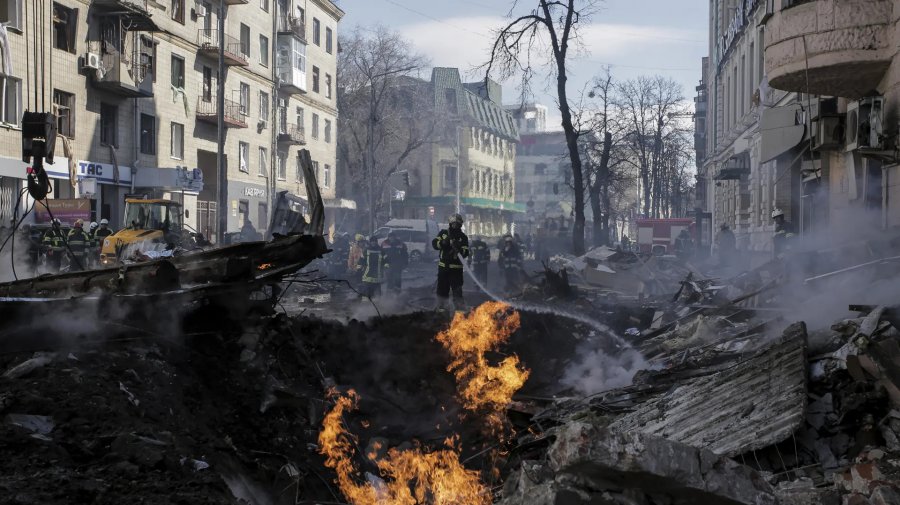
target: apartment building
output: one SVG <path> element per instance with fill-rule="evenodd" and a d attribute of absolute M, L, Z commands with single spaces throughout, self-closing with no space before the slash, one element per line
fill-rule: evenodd
<path fill-rule="evenodd" d="M 20 120 L 22 109 L 56 112 L 60 136 L 55 163 L 47 170 L 55 180 L 53 198 L 89 197 L 95 216 L 119 224 L 126 194 L 151 194 L 183 201 L 186 224 L 214 238 L 218 211 L 228 213 L 227 233 L 237 231 L 247 219 L 259 230 L 266 229 L 274 192 L 285 189 L 304 196 L 297 155 L 299 148 L 308 148 L 318 167 L 318 179 L 325 197 L 333 200 L 336 110 L 334 98 L 338 24 L 344 13 L 330 0 L 225 0 L 224 4 L 203 0 L 74 0 L 42 1 L 37 15 L 20 0 L 10 0 L 0 15 L 8 25 L 0 46 L 10 63 L 4 72 L 4 106 L 0 136 L 0 173 L 3 190 L 0 211 L 5 219 L 17 202 L 6 197 L 22 186 L 26 166 L 21 162 Z M 226 181 L 217 180 L 218 16 L 225 15 L 225 94 L 224 98 Z M 220 183 L 228 186 L 228 209 L 217 209 L 216 196 Z M 76 184 L 70 184 L 70 168 L 74 167 Z"/>
<path fill-rule="evenodd" d="M 538 133 L 547 131 L 546 125 L 546 121 L 548 109 L 545 105 L 534 103 L 527 103 L 523 104 L 508 104 L 504 106 L 504 109 L 511 114 L 518 130 L 522 134 Z"/>
<path fill-rule="evenodd" d="M 780 208 L 790 221 L 799 215 L 800 168 L 803 162 L 800 154 L 805 131 L 797 137 L 794 118 L 802 96 L 774 89 L 768 86 L 764 63 L 765 22 L 772 14 L 771 0 L 713 0 L 710 4 L 709 20 L 710 32 L 709 58 L 704 58 L 704 71 L 695 106 L 695 135 L 698 165 L 697 207 L 711 214 L 706 237 L 715 232 L 722 223 L 728 224 L 736 234 L 739 249 L 752 252 L 762 261 L 771 252 L 774 227 L 771 218 L 772 209 Z"/>
<path fill-rule="evenodd" d="M 516 145 L 520 138 L 513 118 L 502 106 L 502 93 L 500 85 L 490 80 L 486 87 L 484 81 L 473 83 L 462 82 L 458 68 L 433 68 L 430 81 L 411 79 L 407 83 L 417 82 L 415 92 L 433 99 L 435 114 L 440 114 L 439 135 L 435 142 L 421 149 L 409 163 L 409 186 L 403 201 L 394 202 L 395 214 L 408 218 L 434 218 L 443 223 L 456 209 L 457 199 L 466 221 L 466 233 L 490 236 L 498 236 L 512 231 L 515 214 L 525 212 L 525 203 L 515 201 L 515 171 Z"/>
<path fill-rule="evenodd" d="M 900 0 L 868 0 L 849 2 L 830 0 L 771 0 L 771 14 L 765 22 L 765 66 L 771 87 L 807 96 L 798 107 L 806 111 L 802 118 L 812 134 L 806 143 L 811 161 L 796 174 L 804 182 L 798 205 L 802 212 L 799 217 L 804 231 L 820 231 L 828 243 L 840 243 L 900 225 L 900 179 L 898 145 L 900 98 L 900 31 Z"/>

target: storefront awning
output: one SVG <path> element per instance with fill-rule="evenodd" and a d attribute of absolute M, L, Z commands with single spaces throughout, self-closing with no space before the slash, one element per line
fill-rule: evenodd
<path fill-rule="evenodd" d="M 325 199 L 324 202 L 325 208 L 336 209 L 341 209 L 356 210 L 357 206 L 355 201 L 353 200 L 341 198 L 336 198 L 334 199 Z"/>
<path fill-rule="evenodd" d="M 806 134 L 806 113 L 801 104 L 797 103 L 784 106 L 763 109 L 760 120 L 761 142 L 761 163 L 767 162 L 787 152 L 802 142 Z"/>
<path fill-rule="evenodd" d="M 516 202 L 507 202 L 499 201 L 483 198 L 464 197 L 460 199 L 460 204 L 465 207 L 471 207 L 483 209 L 489 209 L 520 213 L 524 213 L 527 210 L 525 204 Z M 408 197 L 401 201 L 395 201 L 393 205 L 419 207 L 424 207 L 455 206 L 455 197 L 451 196 L 441 196 L 437 197 Z"/>

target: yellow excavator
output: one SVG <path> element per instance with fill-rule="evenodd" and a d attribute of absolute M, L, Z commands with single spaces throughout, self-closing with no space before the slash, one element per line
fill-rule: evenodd
<path fill-rule="evenodd" d="M 162 199 L 126 199 L 125 220 L 126 227 L 107 237 L 101 247 L 100 262 L 101 266 L 112 266 L 118 264 L 123 260 L 132 258 L 133 255 L 155 251 L 160 252 L 172 246 L 180 244 L 183 234 L 183 206 L 178 202 Z"/>

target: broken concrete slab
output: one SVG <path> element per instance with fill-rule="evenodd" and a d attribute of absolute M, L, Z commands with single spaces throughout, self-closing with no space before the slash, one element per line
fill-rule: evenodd
<path fill-rule="evenodd" d="M 548 450 L 550 468 L 556 472 L 558 481 L 561 474 L 576 475 L 590 483 L 590 488 L 596 490 L 620 491 L 630 489 L 640 489 L 655 496 L 664 496 L 667 503 L 684 505 L 698 503 L 709 505 L 763 505 L 776 503 L 774 492 L 768 483 L 754 470 L 729 459 L 718 456 L 709 451 L 639 432 L 627 432 L 580 422 L 572 422 L 558 429 L 556 442 Z"/>
<path fill-rule="evenodd" d="M 856 464 L 833 476 L 835 485 L 839 489 L 849 492 L 862 494 L 867 496 L 884 480 L 884 475 L 881 471 L 876 463 L 871 462 Z"/>
<path fill-rule="evenodd" d="M 804 323 L 795 323 L 786 329 L 781 339 L 755 356 L 721 372 L 685 382 L 668 393 L 645 403 L 636 410 L 611 424 L 610 429 L 623 432 L 637 431 L 709 450 L 716 454 L 733 456 L 781 442 L 794 433 L 805 419 L 807 382 L 805 347 L 806 330 Z"/>

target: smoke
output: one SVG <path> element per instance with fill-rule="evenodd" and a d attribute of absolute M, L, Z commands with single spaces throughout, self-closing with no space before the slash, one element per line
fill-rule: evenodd
<path fill-rule="evenodd" d="M 600 349 L 591 349 L 591 346 L 583 345 L 579 350 L 580 359 L 570 365 L 566 370 L 562 379 L 562 383 L 585 395 L 589 395 L 608 390 L 630 385 L 634 376 L 638 371 L 650 368 L 650 365 L 641 354 L 632 348 L 626 349 L 616 354 L 612 354 Z"/>

